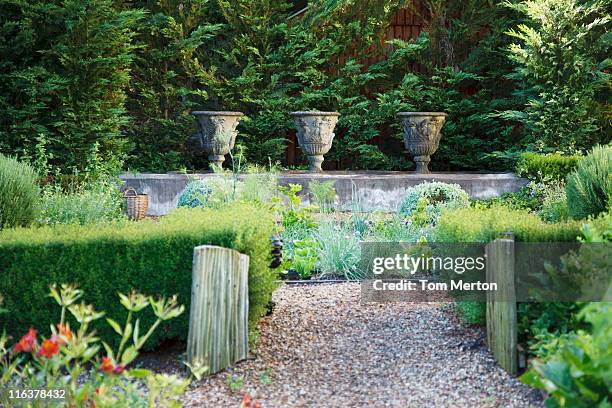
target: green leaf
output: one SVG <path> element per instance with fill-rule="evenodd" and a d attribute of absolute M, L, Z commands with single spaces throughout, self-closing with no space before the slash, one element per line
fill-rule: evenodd
<path fill-rule="evenodd" d="M 130 376 L 137 378 L 145 378 L 151 375 L 152 371 L 146 369 L 138 368 L 136 368 L 129 371 Z"/>
<path fill-rule="evenodd" d="M 109 324 L 114 330 L 118 335 L 122 336 L 123 334 L 121 327 L 117 322 L 110 318 L 106 318 L 106 319 Z"/>

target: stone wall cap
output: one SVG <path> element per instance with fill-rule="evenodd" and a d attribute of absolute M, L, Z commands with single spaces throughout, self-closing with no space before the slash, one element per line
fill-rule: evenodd
<path fill-rule="evenodd" d="M 295 112 L 291 112 L 290 115 L 293 116 L 339 116 L 342 115 L 338 112 L 333 112 L 313 111 L 297 111 Z"/>
<path fill-rule="evenodd" d="M 220 116 L 244 116 L 244 113 L 240 112 L 222 111 L 192 111 L 191 114 L 194 115 L 201 115 Z"/>
<path fill-rule="evenodd" d="M 395 115 L 399 117 L 406 116 L 448 116 L 448 114 L 444 112 L 399 112 Z"/>

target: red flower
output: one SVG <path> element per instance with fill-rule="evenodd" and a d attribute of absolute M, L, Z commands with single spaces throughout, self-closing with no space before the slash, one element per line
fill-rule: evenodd
<path fill-rule="evenodd" d="M 17 353 L 21 352 L 25 352 L 29 353 L 34 352 L 37 346 L 36 331 L 31 327 L 28 332 L 24 335 L 14 347 L 13 352 Z"/>
<path fill-rule="evenodd" d="M 245 394 L 241 402 L 241 407 L 248 408 L 252 407 L 251 406 L 251 401 L 252 399 L 250 395 L 249 394 Z"/>
<path fill-rule="evenodd" d="M 262 405 L 257 400 L 253 400 L 251 396 L 249 394 L 245 394 L 241 402 L 240 408 L 262 408 Z"/>
<path fill-rule="evenodd" d="M 49 359 L 59 352 L 59 345 L 56 336 L 52 336 L 51 339 L 45 339 L 42 344 L 38 353 L 38 357 L 43 356 Z"/>
<path fill-rule="evenodd" d="M 122 364 L 114 365 L 112 360 L 108 357 L 103 357 L 102 359 L 102 363 L 99 368 L 100 370 L 101 371 L 107 374 L 114 374 L 119 375 L 123 373 L 126 367 Z"/>
<path fill-rule="evenodd" d="M 68 324 L 66 325 L 57 324 L 58 331 L 59 336 L 57 340 L 59 345 L 63 345 L 72 340 L 73 336 L 73 334 Z"/>
<path fill-rule="evenodd" d="M 112 374 L 114 370 L 114 367 L 111 359 L 110 358 L 106 356 L 102 358 L 102 363 L 99 368 L 100 370 L 101 371 L 107 374 Z"/>

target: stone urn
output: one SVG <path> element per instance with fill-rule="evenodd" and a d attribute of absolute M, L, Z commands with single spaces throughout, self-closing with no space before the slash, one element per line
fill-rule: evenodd
<path fill-rule="evenodd" d="M 193 111 L 192 114 L 196 118 L 198 126 L 198 131 L 190 140 L 191 144 L 195 145 L 196 149 L 201 151 L 208 155 L 208 160 L 217 166 L 222 167 L 225 157 L 234 147 L 237 134 L 236 129 L 240 119 L 244 114 L 240 112 L 212 111 Z"/>
<path fill-rule="evenodd" d="M 404 143 L 407 150 L 411 154 L 416 165 L 416 173 L 429 173 L 428 164 L 430 161 L 430 156 L 434 154 L 438 148 L 441 137 L 441 130 L 446 118 L 447 114 L 442 112 L 398 112 L 397 117 L 401 120 L 404 130 Z"/>
<path fill-rule="evenodd" d="M 291 115 L 294 119 L 297 130 L 297 137 L 299 146 L 308 157 L 310 172 L 322 172 L 322 163 L 324 160 L 323 155 L 329 152 L 335 135 L 333 132 L 340 113 L 336 112 L 321 112 L 315 111 L 309 112 L 292 112 Z"/>

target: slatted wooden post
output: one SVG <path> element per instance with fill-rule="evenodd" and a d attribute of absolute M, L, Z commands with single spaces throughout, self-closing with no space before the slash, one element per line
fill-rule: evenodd
<path fill-rule="evenodd" d="M 514 238 L 511 233 L 506 233 L 504 237 L 490 242 L 486 247 L 487 260 L 486 265 L 486 276 L 487 282 L 497 282 L 497 291 L 488 291 L 486 305 L 486 320 L 488 345 L 498 363 L 512 376 L 518 375 L 517 324 L 517 313 L 515 279 L 515 253 Z"/>
<path fill-rule="evenodd" d="M 214 246 L 203 245 L 195 248 L 193 258 L 192 285 L 187 354 L 187 362 L 192 365 L 208 366 L 208 374 L 215 373 L 248 357 L 248 279 L 249 257 L 231 249 Z"/>

